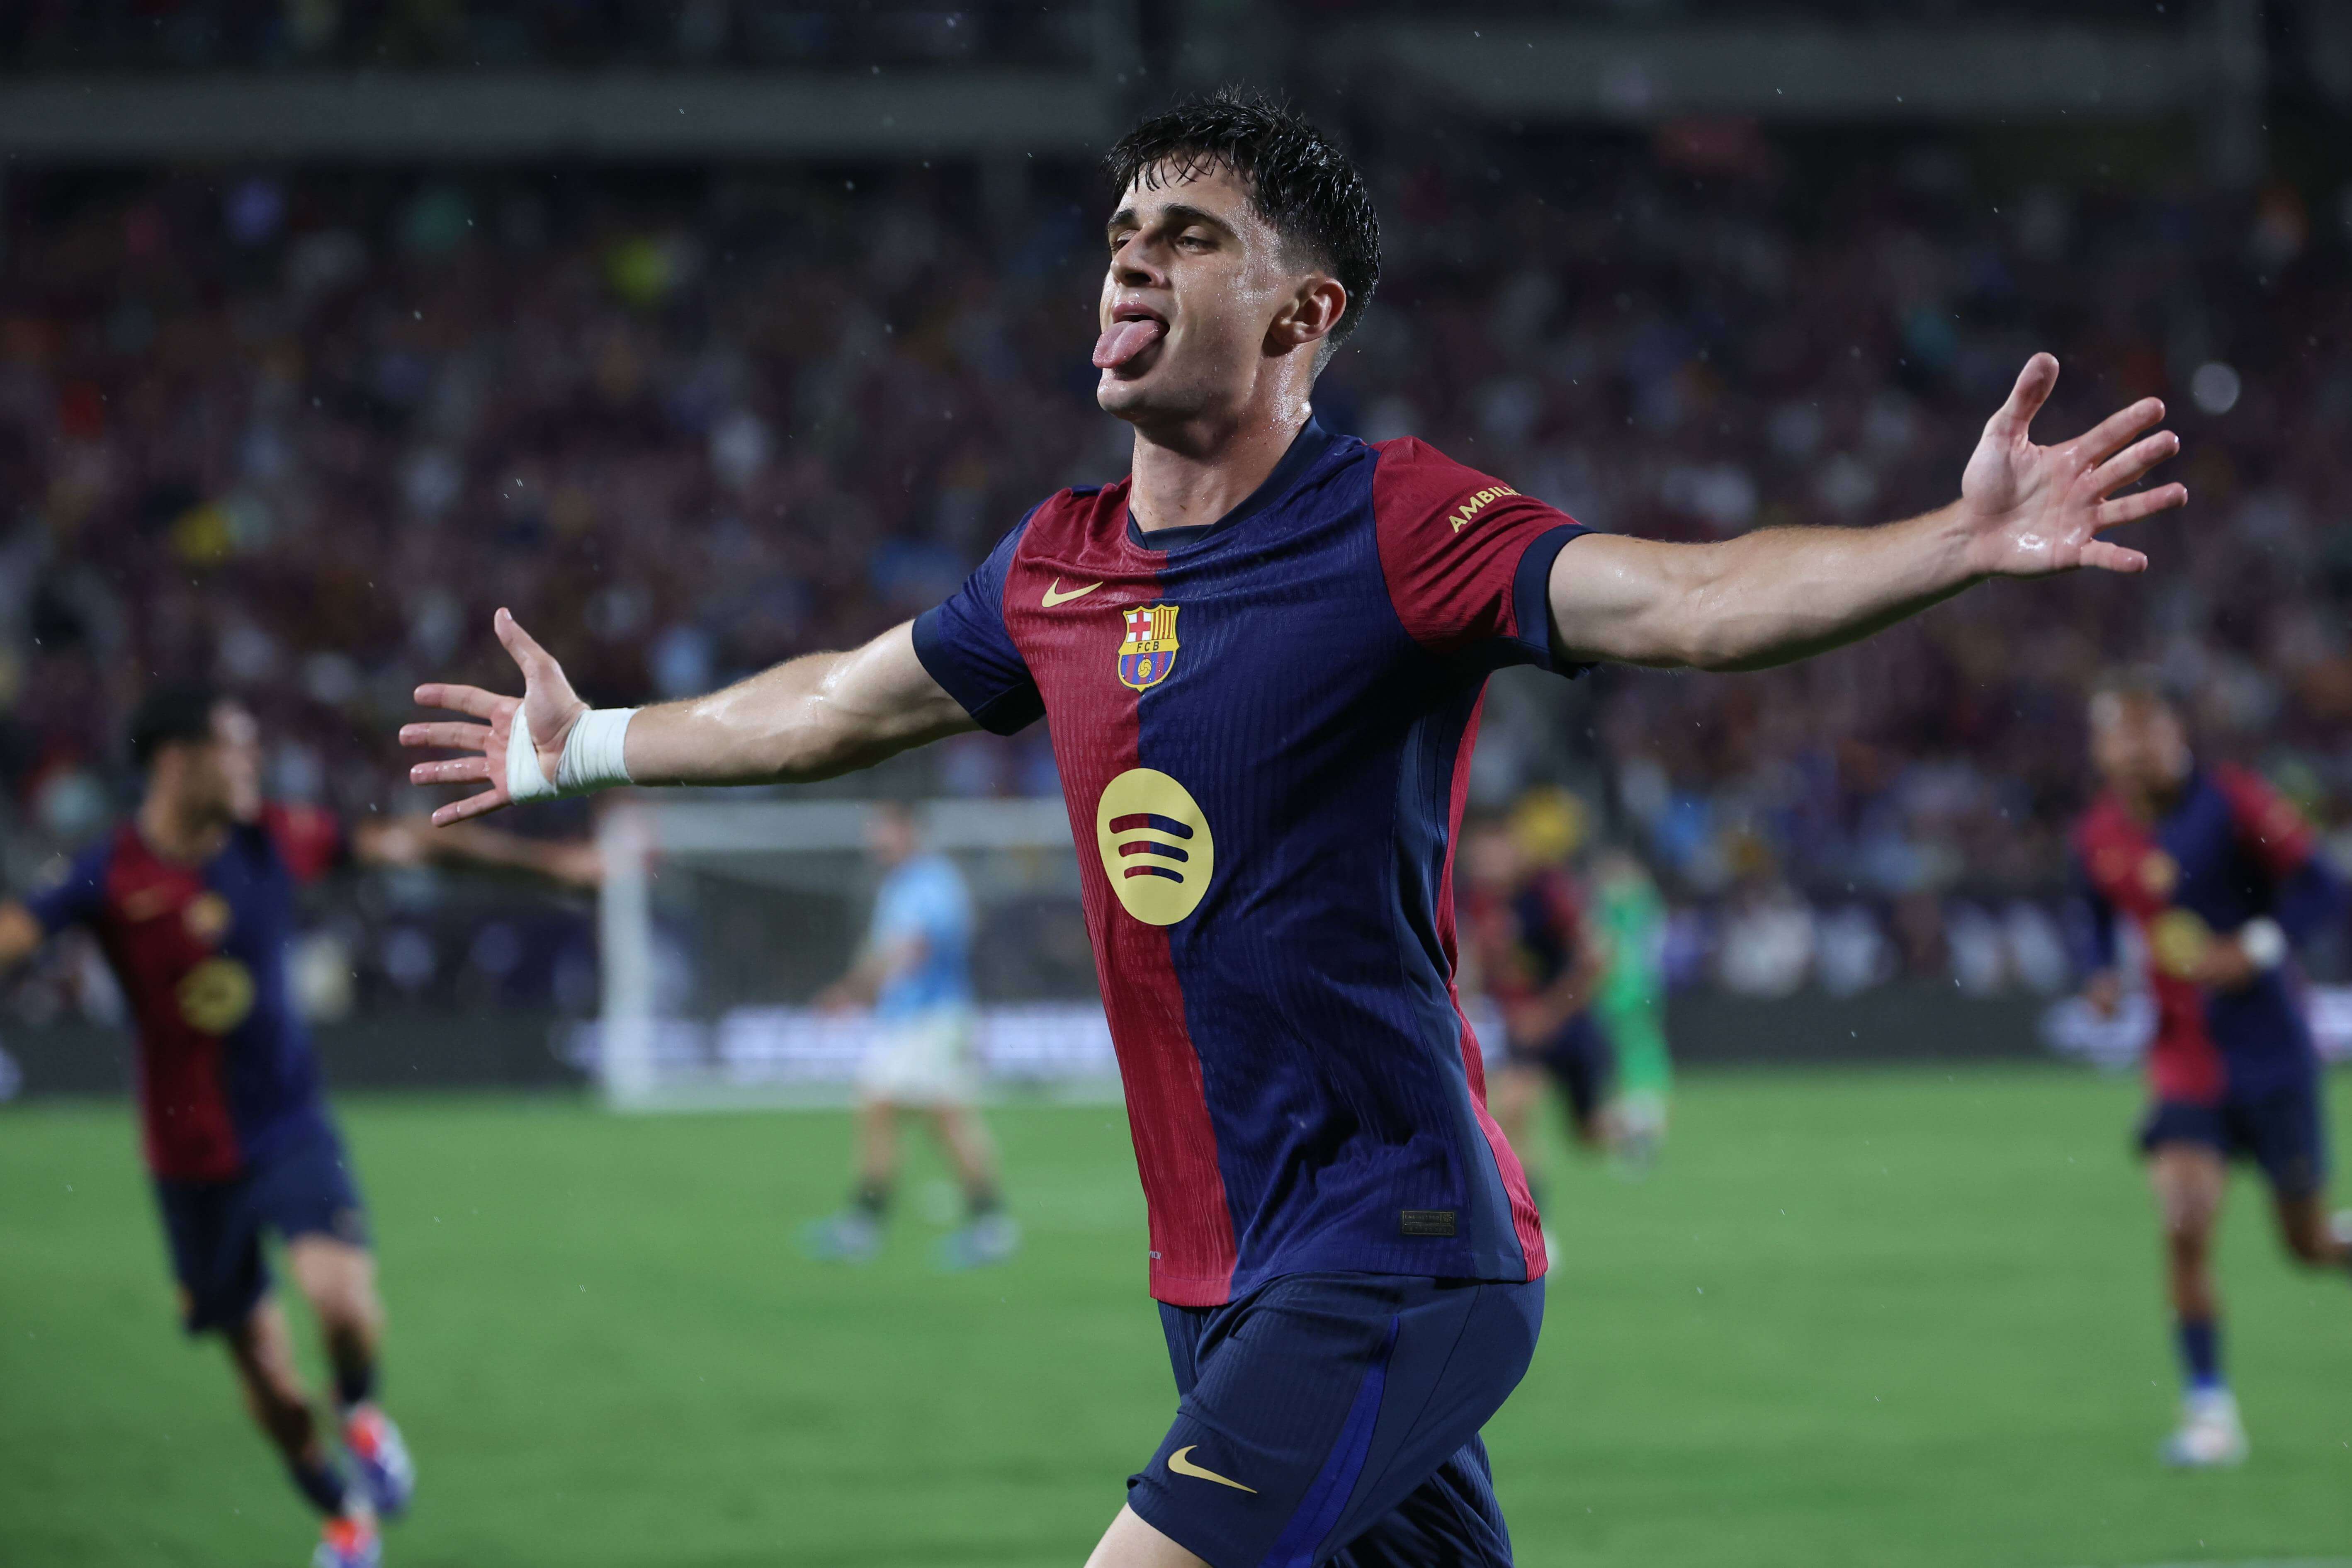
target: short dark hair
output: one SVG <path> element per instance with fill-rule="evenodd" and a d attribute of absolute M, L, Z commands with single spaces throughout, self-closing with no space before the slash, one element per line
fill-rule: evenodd
<path fill-rule="evenodd" d="M 163 748 L 176 744 L 202 744 L 213 738 L 215 715 L 225 695 L 208 683 L 173 681 L 149 689 L 135 708 L 130 724 L 129 741 L 133 762 L 142 770 L 151 768 Z"/>
<path fill-rule="evenodd" d="M 1145 119 L 1119 141 L 1104 158 L 1103 168 L 1119 192 L 1140 181 L 1149 189 L 1227 168 L 1248 188 L 1251 208 L 1286 240 L 1335 277 L 1349 296 L 1344 313 L 1328 340 L 1334 347 L 1353 331 L 1374 296 L 1381 272 L 1379 222 L 1368 187 L 1360 171 L 1333 141 L 1296 111 L 1255 95 L 1227 88 L 1206 99 L 1192 99 Z"/>

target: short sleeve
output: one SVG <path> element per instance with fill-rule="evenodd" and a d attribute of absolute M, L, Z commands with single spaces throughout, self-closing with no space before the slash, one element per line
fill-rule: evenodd
<path fill-rule="evenodd" d="M 2285 877 L 2311 860 L 2316 847 L 2313 829 L 2299 810 L 2266 781 L 2245 768 L 2224 766 L 2215 770 L 2215 780 L 2229 803 L 2232 821 L 2238 839 L 2273 878 Z"/>
<path fill-rule="evenodd" d="M 1009 631 L 1004 613 L 1004 587 L 1014 554 L 1034 512 L 1034 508 L 1001 542 L 949 600 L 919 616 L 912 628 L 915 651 L 925 669 L 982 728 L 1000 735 L 1013 734 L 1044 715 L 1043 698 Z"/>
<path fill-rule="evenodd" d="M 1455 463 L 1418 440 L 1407 439 L 1375 445 L 1374 504 L 1381 562 L 1391 601 L 1410 636 L 1440 656 L 1465 655 L 1491 667 L 1526 663 L 1575 675 L 1589 666 L 1560 662 L 1552 643 L 1549 594 L 1549 573 L 1562 546 L 1588 530 L 1546 503 L 1521 495 L 1507 484 Z"/>
<path fill-rule="evenodd" d="M 53 936 L 70 925 L 93 923 L 103 904 L 106 878 L 113 846 L 111 836 L 89 846 L 73 859 L 63 876 L 25 900 L 26 907 L 47 934 Z"/>
<path fill-rule="evenodd" d="M 352 852 L 350 838 L 341 819 L 330 810 L 313 805 L 270 803 L 263 808 L 262 824 L 298 883 L 307 884 L 326 875 L 348 862 Z"/>

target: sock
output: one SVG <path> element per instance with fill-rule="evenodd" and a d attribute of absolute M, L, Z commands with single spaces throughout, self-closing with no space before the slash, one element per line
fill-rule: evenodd
<path fill-rule="evenodd" d="M 348 1483 L 340 1468 L 330 1458 L 312 1464 L 297 1459 L 289 1464 L 289 1471 L 296 1486 L 322 1514 L 331 1519 L 344 1513 L 348 1497 Z"/>
<path fill-rule="evenodd" d="M 2213 1392 L 2225 1386 L 2221 1369 L 2218 1322 L 2211 1320 L 2180 1319 L 2178 1327 L 2179 1346 L 2191 1393 Z"/>
<path fill-rule="evenodd" d="M 853 1207 L 867 1218 L 879 1220 L 887 1208 L 890 1194 L 889 1182 L 877 1180 L 866 1180 L 859 1184 L 853 1196 Z"/>
<path fill-rule="evenodd" d="M 336 1395 L 340 1409 L 346 1411 L 373 1399 L 377 1381 L 376 1363 L 372 1359 L 358 1367 L 338 1367 L 335 1372 Z"/>
<path fill-rule="evenodd" d="M 968 1214 L 972 1220 L 982 1219 L 1000 1211 L 1003 1207 L 1001 1194 L 992 1183 L 982 1183 L 967 1190 Z"/>

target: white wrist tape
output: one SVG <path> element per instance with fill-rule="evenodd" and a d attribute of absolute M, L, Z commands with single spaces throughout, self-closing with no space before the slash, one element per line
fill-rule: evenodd
<path fill-rule="evenodd" d="M 520 707 L 514 714 L 505 761 L 506 783 L 510 799 L 517 802 L 572 796 L 633 782 L 626 768 L 624 753 L 625 733 L 637 709 L 590 709 L 581 714 L 568 736 L 552 781 L 547 777 L 539 758 L 538 747 Z"/>
<path fill-rule="evenodd" d="M 2283 929 L 2275 920 L 2263 916 L 2246 923 L 2237 933 L 2238 943 L 2249 960 L 2259 968 L 2266 970 L 2278 967 L 2288 956 L 2289 946 Z"/>

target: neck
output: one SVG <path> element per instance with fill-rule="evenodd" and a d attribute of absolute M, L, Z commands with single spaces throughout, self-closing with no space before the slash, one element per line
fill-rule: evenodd
<path fill-rule="evenodd" d="M 1241 417 L 1223 419 L 1193 418 L 1166 427 L 1137 425 L 1132 463 L 1129 515 L 1142 532 L 1216 523 L 1254 493 L 1275 470 L 1313 413 L 1306 398 L 1301 395 L 1249 411 Z"/>
<path fill-rule="evenodd" d="M 226 834 L 227 822 L 215 814 L 190 810 L 166 793 L 151 790 L 143 800 L 136 820 L 141 836 L 151 849 L 165 859 L 188 863 L 203 862 L 217 852 Z"/>
<path fill-rule="evenodd" d="M 2185 773 L 2177 779 L 2123 790 L 2124 800 L 2134 815 L 2143 821 L 2151 821 L 2167 813 L 2180 801 L 2189 776 Z"/>

